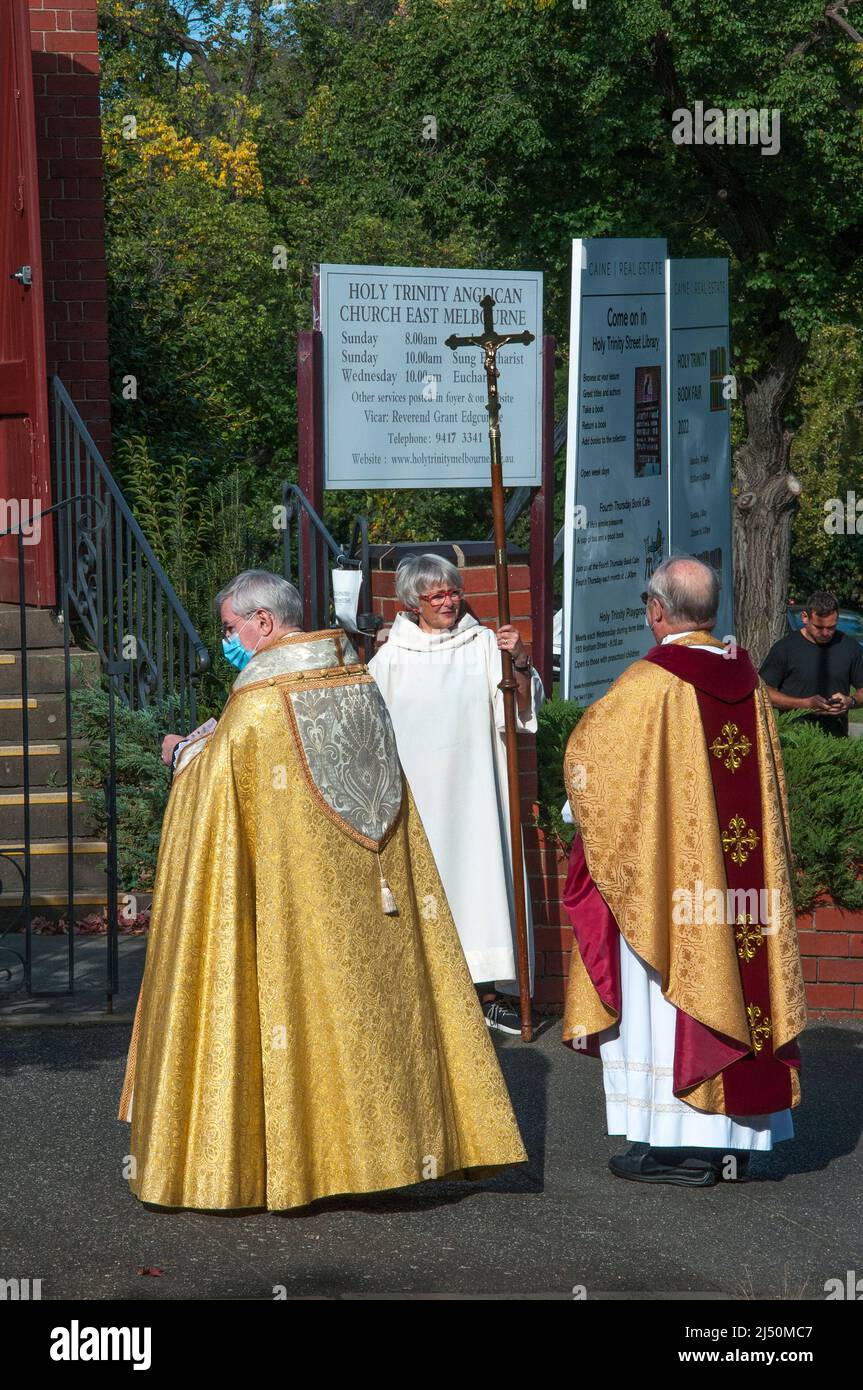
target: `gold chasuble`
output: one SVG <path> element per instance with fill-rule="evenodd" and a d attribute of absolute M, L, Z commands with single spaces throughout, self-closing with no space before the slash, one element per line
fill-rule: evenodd
<path fill-rule="evenodd" d="M 722 646 L 705 633 L 692 633 L 658 647 L 628 668 L 586 713 L 571 734 L 565 757 L 565 780 L 579 836 L 573 845 L 565 901 L 575 934 L 564 1021 L 564 1041 L 590 1054 L 621 1016 L 620 933 L 639 958 L 658 973 L 664 997 L 677 1008 L 672 1093 L 701 1112 L 734 1116 L 767 1116 L 797 1105 L 800 1097 L 798 1037 L 807 1021 L 793 898 L 787 802 L 778 736 L 766 692 L 746 653 L 738 648 L 734 660 L 697 650 L 701 645 Z"/>
<path fill-rule="evenodd" d="M 373 1192 L 444 1176 L 477 1176 L 527 1159 L 511 1104 L 425 834 L 398 762 L 391 723 L 376 685 L 339 629 L 285 637 L 256 655 L 238 677 L 217 728 L 181 751 L 164 821 L 146 963 L 118 1117 L 131 1120 L 132 1192 L 147 1204 L 197 1209 L 293 1208 L 330 1195 Z"/>

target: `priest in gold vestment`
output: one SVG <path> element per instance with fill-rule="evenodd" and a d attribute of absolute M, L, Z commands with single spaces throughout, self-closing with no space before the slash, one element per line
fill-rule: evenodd
<path fill-rule="evenodd" d="M 512 1107 L 426 837 L 399 765 L 391 723 L 376 685 L 340 629 L 302 633 L 299 594 L 284 579 L 247 570 L 217 596 L 226 657 L 241 669 L 216 728 L 185 741 L 169 735 L 162 752 L 175 768 L 159 854 L 147 956 L 118 1118 L 131 1121 L 130 1188 L 145 1203 L 172 1208 L 285 1210 L 336 1194 L 369 1193 L 443 1176 L 479 1176 L 526 1159 Z"/>
<path fill-rule="evenodd" d="M 575 934 L 564 1021 L 564 1042 L 602 1060 L 608 1133 L 626 1135 L 632 1147 L 609 1161 L 614 1175 L 637 1181 L 711 1187 L 719 1178 L 742 1177 L 750 1154 L 793 1136 L 791 1112 L 800 1098 L 798 1036 L 806 1024 L 806 1011 L 792 891 L 787 803 L 779 742 L 767 693 L 746 653 L 711 637 L 720 598 L 717 574 L 694 557 L 674 557 L 656 568 L 646 595 L 646 618 L 658 645 L 632 665 L 584 715 L 570 736 L 565 758 L 565 779 L 578 836 L 573 845 L 564 899 Z"/>

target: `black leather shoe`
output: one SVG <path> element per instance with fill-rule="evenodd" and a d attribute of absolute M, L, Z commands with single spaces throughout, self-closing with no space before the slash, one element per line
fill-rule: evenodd
<path fill-rule="evenodd" d="M 665 1162 L 663 1152 L 649 1149 L 639 1152 L 632 1149 L 621 1155 L 612 1157 L 609 1161 L 609 1167 L 614 1176 L 635 1181 L 701 1187 L 714 1186 L 717 1181 L 717 1170 L 699 1156 L 682 1158 L 680 1162 Z"/>
<path fill-rule="evenodd" d="M 656 1160 L 663 1165 L 673 1167 L 683 1166 L 690 1167 L 711 1168 L 716 1172 L 717 1182 L 726 1182 L 745 1180 L 747 1176 L 750 1156 L 748 1151 L 725 1150 L 717 1148 L 697 1148 L 689 1147 L 669 1149 L 654 1148 L 650 1150 Z M 736 1167 L 734 1179 L 727 1175 L 727 1163 L 730 1158 L 735 1159 Z"/>

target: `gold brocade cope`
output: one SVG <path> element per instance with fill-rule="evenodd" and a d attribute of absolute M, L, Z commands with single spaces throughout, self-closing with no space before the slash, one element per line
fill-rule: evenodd
<path fill-rule="evenodd" d="M 526 1159 L 507 1091 L 412 795 L 389 763 L 384 727 L 371 737 L 372 706 L 364 693 L 369 679 L 341 634 L 329 632 L 284 639 L 248 663 L 207 745 L 176 776 L 165 815 L 147 957 L 120 1118 L 131 1116 L 132 1191 L 145 1203 L 198 1209 L 290 1208 L 336 1194 L 372 1192 L 446 1175 L 479 1175 Z M 314 768 L 315 759 L 349 762 L 348 745 L 354 748 L 354 777 Z M 398 917 L 381 912 L 380 871 L 384 871 L 399 905 Z M 310 721 L 300 736 L 288 702 L 303 690 L 300 718 Z"/>
<path fill-rule="evenodd" d="M 587 710 L 569 738 L 563 769 L 574 818 L 582 837 L 588 870 L 630 947 L 660 975 L 664 997 L 698 1022 L 748 1049 L 754 1044 L 741 988 L 737 952 L 741 942 L 733 930 L 719 932 L 706 922 L 673 920 L 673 891 L 701 885 L 727 892 L 724 850 L 747 853 L 749 826 L 718 826 L 709 760 L 720 751 L 706 744 L 695 687 L 650 661 L 637 661 L 623 673 L 602 699 Z M 795 1039 L 805 1027 L 806 1009 L 792 892 L 786 794 L 775 722 L 762 684 L 754 694 L 761 801 L 765 888 L 779 890 L 780 912 L 774 935 L 762 938 L 767 953 L 772 1015 L 769 1021 L 774 1050 Z M 564 1020 L 564 1039 L 601 1032 L 614 1025 L 617 1017 L 602 1003 L 576 949 L 573 953 Z M 721 1073 L 682 1096 L 698 1110 L 726 1114 Z M 744 758 L 747 754 L 729 729 L 722 755 Z M 792 1103 L 797 1104 L 800 1081 L 792 1068 Z M 712 640 L 704 635 L 681 639 L 686 646 Z"/>

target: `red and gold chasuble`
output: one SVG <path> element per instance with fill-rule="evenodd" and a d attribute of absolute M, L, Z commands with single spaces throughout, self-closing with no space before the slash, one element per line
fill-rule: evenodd
<path fill-rule="evenodd" d="M 784 782 L 774 720 L 754 667 L 741 649 L 731 661 L 696 650 L 713 639 L 696 633 L 678 642 L 659 646 L 628 670 L 585 715 L 569 740 L 564 768 L 579 835 L 573 847 L 564 899 L 577 940 L 567 997 L 563 1039 L 596 1056 L 602 1030 L 614 1025 L 621 1013 L 619 934 L 661 976 L 664 994 L 677 1008 L 673 1088 L 676 1095 L 701 1110 L 743 1117 L 774 1113 L 799 1103 L 799 1052 L 796 1039 L 806 1020 L 792 893 Z M 696 907 L 689 917 L 673 910 L 683 896 Z M 704 904 L 723 904 L 719 916 L 702 910 Z"/>

